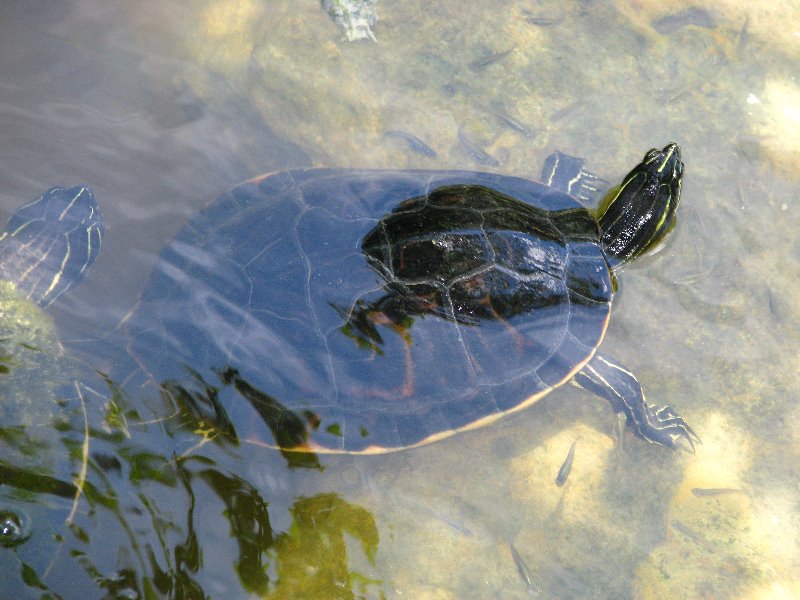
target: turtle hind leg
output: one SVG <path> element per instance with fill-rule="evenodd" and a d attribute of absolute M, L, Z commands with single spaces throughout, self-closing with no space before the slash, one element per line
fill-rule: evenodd
<path fill-rule="evenodd" d="M 695 442 L 701 443 L 699 438 L 688 424 L 669 405 L 659 409 L 647 404 L 641 386 L 633 374 L 606 358 L 596 354 L 592 360 L 575 376 L 575 382 L 585 389 L 611 402 L 615 412 L 624 412 L 627 418 L 627 423 L 634 433 L 645 440 L 672 448 L 676 448 L 676 442 L 681 439 L 686 440 L 694 453 Z"/>

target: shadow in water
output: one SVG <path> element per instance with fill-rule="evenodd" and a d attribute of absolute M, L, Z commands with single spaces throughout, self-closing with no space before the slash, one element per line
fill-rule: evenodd
<path fill-rule="evenodd" d="M 2 574 L 4 592 L 19 598 L 216 598 L 223 589 L 226 597 L 334 597 L 338 598 L 381 597 L 381 582 L 351 565 L 354 551 L 360 553 L 359 565 L 372 565 L 378 548 L 378 532 L 372 513 L 331 492 L 295 497 L 285 480 L 292 473 L 266 455 L 258 475 L 283 481 L 277 484 L 256 484 L 240 474 L 249 462 L 236 455 L 233 462 L 226 462 L 238 448 L 238 433 L 217 400 L 215 387 L 203 382 L 196 392 L 164 385 L 161 398 L 168 401 L 168 418 L 145 421 L 110 379 L 102 412 L 76 411 L 67 420 L 62 412 L 53 423 L 3 429 L 0 438 L 0 511 L 4 524 Z M 277 437 L 296 430 L 280 426 L 286 415 L 278 403 L 254 389 L 230 369 L 221 373 L 221 385 L 232 385 L 255 406 Z M 313 453 L 298 454 L 307 462 L 292 463 L 291 453 L 284 453 L 289 466 L 320 467 Z M 49 443 L 46 460 L 29 458 L 44 440 Z M 195 442 L 179 454 L 173 449 L 187 436 Z M 274 528 L 275 514 L 281 523 L 289 521 L 282 531 Z"/>

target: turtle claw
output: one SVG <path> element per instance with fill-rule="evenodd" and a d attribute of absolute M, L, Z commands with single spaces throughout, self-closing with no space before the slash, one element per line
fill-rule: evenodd
<path fill-rule="evenodd" d="M 700 439 L 688 424 L 669 405 L 660 408 L 647 404 L 640 385 L 632 373 L 614 363 L 609 359 L 596 354 L 592 360 L 575 377 L 576 383 L 587 390 L 607 399 L 612 405 L 615 411 L 624 413 L 627 418 L 627 424 L 635 434 L 652 443 L 656 443 L 674 449 L 678 447 L 677 442 L 681 440 L 688 444 L 690 450 L 694 453 L 695 443 L 701 443 Z"/>
<path fill-rule="evenodd" d="M 634 431 L 640 436 L 648 441 L 666 446 L 673 449 L 678 447 L 677 442 L 681 440 L 689 444 L 690 452 L 695 453 L 695 443 L 702 444 L 701 440 L 690 426 L 674 410 L 671 406 L 664 406 L 659 409 L 649 405 L 645 405 L 644 418 L 643 422 L 634 422 Z"/>

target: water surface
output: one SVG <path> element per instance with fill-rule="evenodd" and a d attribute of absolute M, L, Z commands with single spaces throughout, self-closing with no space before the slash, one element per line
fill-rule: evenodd
<path fill-rule="evenodd" d="M 1 550 L 3 580 L 23 597 L 202 597 L 526 598 L 531 594 L 508 547 L 512 542 L 542 597 L 675 598 L 800 596 L 794 567 L 798 561 L 798 354 L 800 135 L 800 86 L 791 67 L 800 60 L 800 38 L 785 23 L 800 22 L 796 9 L 726 3 L 699 10 L 688 3 L 624 2 L 380 2 L 374 41 L 350 42 L 315 0 L 116 2 L 11 0 L 0 6 L 0 198 L 4 215 L 53 185 L 92 185 L 108 225 L 100 257 L 87 279 L 50 309 L 80 391 L 62 393 L 69 415 L 58 427 L 3 428 L 3 463 L 27 472 L 5 470 L 0 500 L 31 527 L 28 541 Z M 628 434 L 615 442 L 610 407 L 567 385 L 535 406 L 495 425 L 425 447 L 382 457 L 294 457 L 244 443 L 207 395 L 166 404 L 157 393 L 126 389 L 125 322 L 162 249 L 190 216 L 238 181 L 281 169 L 311 166 L 487 170 L 535 179 L 546 156 L 555 150 L 586 158 L 586 166 L 611 183 L 620 179 L 650 147 L 680 142 L 686 167 L 680 222 L 664 250 L 625 269 L 603 349 L 637 374 L 651 403 L 672 405 L 704 441 L 694 454 L 651 446 Z M 564 487 L 555 486 L 557 472 L 576 438 L 574 464 Z M 436 152 L 421 152 L 386 131 L 408 132 Z M 736 488 L 744 493 L 696 496 L 694 488 Z M 464 138 L 495 160 L 496 167 L 465 146 Z M 47 459 L 35 464 L 14 458 L 38 452 Z"/>

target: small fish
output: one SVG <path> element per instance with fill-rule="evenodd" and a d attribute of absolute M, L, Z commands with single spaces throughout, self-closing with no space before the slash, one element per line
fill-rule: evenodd
<path fill-rule="evenodd" d="M 437 155 L 434 149 L 429 146 L 419 138 L 407 132 L 396 130 L 391 130 L 384 133 L 384 137 L 391 137 L 400 139 L 406 142 L 409 148 L 415 152 L 434 159 Z"/>
<path fill-rule="evenodd" d="M 615 447 L 618 451 L 623 452 L 625 451 L 625 434 L 627 426 L 627 416 L 623 410 L 615 414 L 615 419 L 612 431 L 612 435 L 615 442 Z"/>
<path fill-rule="evenodd" d="M 678 520 L 672 520 L 672 526 L 673 528 L 685 535 L 708 551 L 713 553 L 715 550 L 713 546 L 702 536 Z"/>
<path fill-rule="evenodd" d="M 680 12 L 663 16 L 656 19 L 651 22 L 651 26 L 659 33 L 665 35 L 670 34 L 684 27 L 691 25 L 706 28 L 714 28 L 716 25 L 714 18 L 705 10 L 699 7 L 691 7 Z"/>
<path fill-rule="evenodd" d="M 767 286 L 766 291 L 767 302 L 769 309 L 770 313 L 775 317 L 781 318 L 784 314 L 783 304 L 776 298 L 771 289 Z"/>
<path fill-rule="evenodd" d="M 691 491 L 693 495 L 699 497 L 714 496 L 728 494 L 733 494 L 738 493 L 742 494 L 746 493 L 743 490 L 734 488 L 693 488 Z"/>
<path fill-rule="evenodd" d="M 572 444 L 565 459 L 558 472 L 555 482 L 558 487 L 560 487 L 564 485 L 570 473 L 572 467 L 577 439 Z"/>
<path fill-rule="evenodd" d="M 551 115 L 549 118 L 552 124 L 562 119 L 570 114 L 577 109 L 582 107 L 584 103 L 582 100 L 578 100 L 558 110 Z"/>
<path fill-rule="evenodd" d="M 433 509 L 413 497 L 395 493 L 391 498 L 391 502 L 413 509 L 443 522 L 466 537 L 472 537 L 474 532 L 461 521 L 455 519 L 443 513 Z M 376 497 L 382 497 L 383 495 L 372 480 L 368 480 L 368 485 Z"/>
<path fill-rule="evenodd" d="M 464 132 L 462 127 L 458 132 L 458 137 L 459 141 L 470 157 L 474 159 L 478 163 L 489 166 L 499 166 L 500 162 L 494 157 L 486 152 L 472 141 L 468 137 Z"/>
<path fill-rule="evenodd" d="M 518 572 L 526 587 L 529 593 L 533 595 L 537 595 L 541 593 L 541 591 L 534 583 L 531 576 L 530 570 L 516 549 L 513 543 L 509 542 L 508 545 Z"/>
<path fill-rule="evenodd" d="M 565 16 L 564 12 L 559 15 L 554 17 L 552 16 L 541 16 L 543 15 L 535 16 L 530 16 L 525 19 L 528 24 L 534 25 L 540 27 L 549 27 L 557 25 L 564 21 Z"/>
<path fill-rule="evenodd" d="M 535 133 L 533 130 L 519 120 L 498 109 L 487 106 L 485 110 L 494 116 L 504 125 L 520 133 L 525 137 L 530 138 L 534 137 Z"/>
<path fill-rule="evenodd" d="M 482 69 L 508 56 L 515 48 L 515 46 L 513 46 L 507 50 L 489 55 L 469 63 L 469 68 L 474 71 Z"/>
<path fill-rule="evenodd" d="M 708 75 L 701 75 L 687 82 L 676 89 L 663 91 L 659 96 L 660 100 L 666 105 L 674 103 L 680 100 L 709 82 L 720 73 L 719 65 L 724 64 L 725 59 L 715 54 L 704 60 L 698 68 L 698 73 L 708 73 Z"/>
<path fill-rule="evenodd" d="M 745 49 L 749 41 L 749 15 L 746 14 L 744 22 L 738 36 L 736 48 L 736 55 L 741 58 L 744 54 Z"/>
<path fill-rule="evenodd" d="M 427 513 L 448 525 L 466 537 L 473 537 L 473 532 L 463 524 L 441 513 L 430 510 L 426 510 Z"/>

